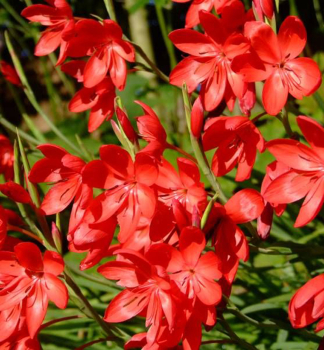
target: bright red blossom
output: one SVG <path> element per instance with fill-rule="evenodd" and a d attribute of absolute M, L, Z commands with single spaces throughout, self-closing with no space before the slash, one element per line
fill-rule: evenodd
<path fill-rule="evenodd" d="M 304 197 L 305 198 L 294 226 L 299 227 L 306 225 L 316 217 L 322 207 L 324 200 L 324 175 L 323 171 L 324 167 L 324 131 L 322 126 L 317 122 L 305 116 L 298 116 L 297 122 L 310 146 L 309 147 L 297 141 L 288 139 L 279 139 L 271 141 L 267 143 L 267 149 L 274 155 L 278 162 L 282 163 L 291 169 L 275 179 L 267 188 L 264 194 L 265 199 L 270 203 L 279 204 L 288 204 L 299 200 Z"/>
<path fill-rule="evenodd" d="M 26 323 L 29 335 L 33 339 L 44 319 L 47 309 L 48 301 L 50 300 L 55 303 L 57 307 L 64 309 L 68 301 L 68 294 L 66 286 L 57 276 L 63 272 L 64 266 L 63 260 L 58 253 L 50 251 L 46 251 L 43 257 L 37 245 L 31 243 L 19 243 L 14 248 L 14 252 L 0 252 L 0 315 L 1 329 L 6 329 L 5 336 L 8 337 L 15 331 L 22 313 L 26 316 Z M 2 317 L 6 315 L 11 315 L 11 317 Z"/>
<path fill-rule="evenodd" d="M 84 69 L 84 86 L 87 88 L 92 88 L 99 84 L 105 78 L 108 72 L 113 83 L 119 90 L 123 90 L 126 82 L 127 70 L 126 61 L 135 62 L 135 52 L 133 46 L 128 42 L 122 39 L 122 30 L 118 24 L 111 20 L 104 20 L 102 24 L 97 21 L 90 19 L 86 19 L 78 22 L 75 26 L 76 36 L 69 42 L 68 55 L 72 57 L 76 57 L 91 56 L 87 62 Z"/>
<path fill-rule="evenodd" d="M 306 44 L 307 36 L 305 28 L 302 22 L 296 17 L 289 15 L 282 24 L 277 37 L 270 26 L 261 22 L 248 22 L 245 26 L 245 34 L 250 40 L 254 52 L 238 56 L 234 59 L 231 67 L 237 73 L 243 76 L 246 82 L 252 82 L 266 80 L 263 90 L 262 98 L 264 107 L 268 114 L 275 115 L 279 113 L 286 103 L 289 94 L 298 99 L 311 94 L 317 90 L 321 84 L 321 73 L 315 61 L 309 58 L 296 58 L 303 50 Z"/>
<path fill-rule="evenodd" d="M 247 88 L 242 77 L 234 72 L 231 68 L 231 62 L 234 57 L 246 53 L 250 46 L 248 40 L 241 34 L 236 32 L 232 33 L 224 27 L 222 20 L 202 10 L 199 14 L 201 23 L 205 31 L 205 35 L 189 29 L 181 29 L 171 32 L 169 36 L 171 40 L 178 49 L 190 55 L 180 62 L 171 73 L 170 78 L 170 83 L 177 86 L 182 86 L 184 82 L 187 84 L 189 93 L 193 92 L 201 83 L 201 90 L 200 94 L 204 108 L 208 111 L 215 109 L 220 103 L 224 97 L 230 109 L 233 108 L 232 96 L 242 98 Z"/>
<path fill-rule="evenodd" d="M 0 71 L 3 75 L 5 79 L 11 83 L 20 87 L 22 85 L 21 82 L 21 81 L 15 69 L 8 63 L 2 60 L 1 62 L 0 60 Z"/>
<path fill-rule="evenodd" d="M 61 64 L 65 60 L 68 42 L 74 35 L 74 29 L 75 23 L 72 11 L 68 3 L 64 0 L 45 0 L 51 5 L 32 5 L 24 9 L 21 14 L 32 22 L 38 22 L 49 28 L 43 32 L 40 39 L 35 48 L 35 56 L 44 56 L 49 54 L 54 51 L 60 46 L 60 55 L 57 64 Z"/>

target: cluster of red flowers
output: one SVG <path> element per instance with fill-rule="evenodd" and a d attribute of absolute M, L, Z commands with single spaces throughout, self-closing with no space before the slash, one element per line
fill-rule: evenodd
<path fill-rule="evenodd" d="M 69 110 L 76 113 L 91 110 L 88 128 L 90 132 L 94 131 L 106 120 L 112 118 L 114 111 L 115 88 L 123 90 L 125 86 L 127 74 L 126 61 L 135 62 L 135 54 L 133 46 L 122 38 L 123 34 L 119 25 L 111 20 L 105 20 L 101 23 L 93 19 L 74 18 L 69 4 L 64 0 L 46 0 L 50 5 L 31 5 L 24 10 L 21 15 L 33 22 L 38 22 L 48 27 L 43 33 L 35 49 L 35 56 L 44 56 L 60 48 L 60 54 L 57 65 L 62 65 L 67 58 L 76 58 L 89 57 L 88 61 L 82 60 L 72 60 L 62 66 L 63 71 L 77 79 L 77 81 L 83 83 L 83 88 L 74 96 L 69 105 Z"/>
<path fill-rule="evenodd" d="M 305 197 L 294 227 L 305 226 L 316 217 L 324 202 L 324 129 L 309 117 L 299 116 L 297 122 L 310 147 L 293 139 L 278 139 L 266 142 L 254 122 L 248 118 L 256 100 L 255 82 L 264 80 L 263 103 L 267 114 L 276 115 L 284 108 L 289 94 L 298 99 L 313 93 L 321 84 L 321 74 L 316 63 L 310 58 L 297 58 L 306 45 L 306 33 L 303 23 L 297 17 L 289 17 L 283 22 L 277 36 L 266 21 L 274 19 L 273 1 L 254 0 L 255 17 L 252 11 L 245 12 L 243 2 L 236 0 L 194 0 L 188 12 L 186 26 L 190 28 L 200 23 L 204 30 L 204 34 L 192 29 L 179 29 L 169 35 L 176 48 L 188 54 L 174 69 L 170 77 L 170 83 L 181 87 L 185 81 L 190 94 L 199 87 L 199 95 L 194 104 L 191 117 L 191 136 L 199 142 L 203 151 L 215 149 L 211 169 L 216 178 L 224 176 L 237 166 L 236 181 L 244 181 L 250 178 L 258 151 L 262 153 L 267 149 L 277 159 L 267 167 L 260 193 L 252 189 L 239 190 L 225 204 L 207 200 L 209 195 L 201 181 L 197 161 L 188 155 L 177 159 L 177 168 L 162 156 L 168 146 L 167 135 L 155 112 L 148 106 L 138 101 L 144 113 L 136 119 L 138 133 L 134 129 L 125 111 L 117 107 L 118 124 L 111 120 L 115 132 L 126 140 L 127 150 L 116 145 L 103 145 L 100 149 L 100 159 L 88 163 L 57 145 L 45 144 L 38 147 L 45 157 L 35 163 L 27 177 L 32 184 L 49 183 L 53 186 L 46 194 L 39 209 L 44 216 L 62 212 L 72 203 L 68 235 L 69 251 L 88 254 L 79 267 L 83 270 L 95 266 L 108 256 L 116 258 L 98 267 L 98 272 L 125 288 L 109 304 L 103 320 L 112 323 L 122 322 L 138 315 L 146 317 L 147 333 L 136 334 L 124 348 L 163 349 L 176 348 L 181 341 L 183 349 L 199 349 L 203 325 L 209 329 L 216 324 L 216 306 L 222 302 L 222 294 L 229 296 L 240 260 L 247 261 L 249 257 L 248 240 L 239 225 L 258 219 L 257 232 L 263 240 L 270 234 L 273 212 L 280 216 L 288 204 Z M 35 54 L 41 56 L 60 48 L 59 64 L 63 64 L 61 69 L 83 83 L 83 87 L 73 98 L 69 105 L 70 111 L 79 112 L 90 109 L 89 132 L 93 131 L 114 114 L 115 89 L 124 90 L 127 74 L 126 61 L 134 62 L 134 48 L 123 36 L 119 25 L 111 20 L 75 19 L 66 0 L 46 0 L 50 5 L 32 5 L 23 11 L 22 16 L 48 27 L 37 44 Z M 0 345 L 12 342 L 29 342 L 32 349 L 39 347 L 35 337 L 45 316 L 49 299 L 62 309 L 66 306 L 68 298 L 66 286 L 59 278 L 64 268 L 63 258 L 56 252 L 46 251 L 43 257 L 36 244 L 11 241 L 7 234 L 14 224 L 20 226 L 15 215 L 0 207 L 0 327 L 5 330 L 0 337 Z M 322 275 L 310 281 L 296 293 L 290 304 L 289 313 L 293 327 L 303 327 L 324 316 Z M 17 184 L 10 181 L 0 187 L 0 191 L 14 201 L 33 205 L 28 192 Z M 2 137 L 0 172 L 12 180 L 12 147 L 6 138 Z M 204 111 L 214 111 L 224 99 L 230 111 L 237 100 L 244 116 L 212 116 L 204 123 Z M 73 60 L 63 63 L 68 58 L 90 57 L 86 60 Z M 111 243 L 118 225 L 117 245 Z M 139 138 L 146 141 L 145 147 L 139 148 Z M 322 320 L 316 329 L 324 329 Z M 214 7 L 219 16 L 210 13 Z"/>

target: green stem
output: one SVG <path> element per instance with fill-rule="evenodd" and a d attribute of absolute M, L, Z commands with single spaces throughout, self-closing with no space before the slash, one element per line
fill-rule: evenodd
<path fill-rule="evenodd" d="M 144 59 L 151 68 L 153 72 L 157 73 L 156 74 L 159 78 L 167 83 L 169 83 L 169 79 L 167 75 L 166 75 L 161 71 L 159 69 L 149 58 L 142 49 L 142 48 L 130 40 L 125 36 L 123 38 L 133 45 L 138 54 Z"/>
<path fill-rule="evenodd" d="M 46 143 L 46 139 L 36 126 L 32 120 L 27 113 L 24 106 L 21 101 L 17 94 L 15 87 L 11 85 L 13 84 L 7 83 L 8 87 L 11 93 L 20 112 L 26 124 L 33 134 L 37 140 L 41 143 Z"/>
<path fill-rule="evenodd" d="M 201 222 L 201 229 L 203 230 L 206 224 L 211 211 L 218 197 L 216 193 L 209 202 L 203 214 Z"/>
<path fill-rule="evenodd" d="M 36 98 L 29 84 L 21 64 L 14 50 L 8 34 L 9 33 L 5 32 L 5 38 L 6 44 L 17 72 L 24 87 L 24 91 L 27 97 L 33 106 L 40 115 L 48 125 L 52 131 L 72 149 L 77 153 L 82 156 L 79 149 L 66 137 L 63 134 L 53 123 L 48 116 L 47 116 L 38 103 Z"/>
<path fill-rule="evenodd" d="M 116 23 L 117 21 L 117 19 L 114 7 L 113 0 L 104 0 L 105 5 L 110 18 L 111 19 L 115 21 Z"/>
<path fill-rule="evenodd" d="M 165 45 L 169 55 L 171 69 L 172 69 L 176 66 L 177 62 L 175 54 L 174 46 L 168 37 L 168 32 L 163 12 L 163 9 L 161 5 L 157 4 L 157 2 L 155 2 L 155 6 L 157 17 L 162 35 Z"/>
<path fill-rule="evenodd" d="M 188 93 L 186 84 L 184 83 L 182 88 L 184 105 L 187 124 L 190 136 L 191 142 L 192 147 L 199 166 L 203 173 L 209 181 L 216 195 L 220 198 L 222 202 L 226 202 L 227 200 L 210 168 L 204 152 L 203 152 L 201 144 L 199 142 L 192 134 L 190 124 L 191 126 L 191 108 L 192 110 L 191 104 Z"/>
<path fill-rule="evenodd" d="M 23 131 L 19 129 L 8 121 L 0 114 L 0 124 L 1 124 L 7 129 L 14 133 L 16 133 L 16 130 L 18 130 L 21 137 L 22 138 L 26 141 L 34 145 L 39 145 L 42 143 L 37 140 Z"/>
<path fill-rule="evenodd" d="M 258 350 L 254 346 L 248 343 L 242 339 L 238 337 L 234 331 L 232 330 L 230 326 L 227 322 L 224 317 L 221 316 L 220 322 L 222 326 L 227 332 L 231 339 L 233 340 L 244 348 L 250 350 Z"/>

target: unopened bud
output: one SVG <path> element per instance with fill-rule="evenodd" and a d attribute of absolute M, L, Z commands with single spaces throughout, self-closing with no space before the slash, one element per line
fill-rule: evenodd
<path fill-rule="evenodd" d="M 56 248 L 58 252 L 58 253 L 62 254 L 62 235 L 60 231 L 54 222 L 52 222 L 52 237 Z"/>

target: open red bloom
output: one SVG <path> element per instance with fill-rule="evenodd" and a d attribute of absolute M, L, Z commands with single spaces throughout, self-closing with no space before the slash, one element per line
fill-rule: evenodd
<path fill-rule="evenodd" d="M 201 85 L 201 91 L 200 93 L 204 107 L 208 111 L 215 109 L 220 103 L 224 97 L 230 109 L 234 106 L 231 100 L 233 93 L 237 98 L 242 98 L 247 87 L 243 80 L 242 76 L 235 73 L 231 68 L 231 62 L 234 57 L 245 53 L 250 47 L 248 40 L 241 34 L 236 32 L 232 33 L 226 29 L 221 19 L 205 11 L 199 13 L 201 23 L 206 33 L 204 34 L 188 29 L 182 29 L 176 30 L 170 33 L 169 38 L 179 50 L 190 54 L 175 67 L 170 76 L 170 83 L 177 86 L 182 86 L 184 82 L 187 84 L 189 93 L 194 91 L 200 83 Z"/>
<path fill-rule="evenodd" d="M 223 176 L 229 172 L 237 165 L 238 165 L 235 181 L 243 181 L 250 178 L 254 163 L 256 158 L 257 150 L 262 153 L 264 149 L 264 140 L 261 134 L 257 128 L 248 118 L 243 116 L 227 117 L 220 116 L 209 120 L 205 125 L 205 132 L 203 136 L 203 143 L 205 151 L 218 147 L 214 155 L 212 163 L 212 170 L 217 177 Z"/>
<path fill-rule="evenodd" d="M 96 160 L 91 162 L 86 166 L 83 177 L 87 184 L 92 187 L 107 189 L 107 191 L 95 198 L 89 207 L 87 211 L 85 219 L 88 222 L 101 222 L 108 219 L 114 215 L 118 215 L 122 218 L 125 229 L 120 231 L 118 238 L 121 243 L 136 229 L 142 215 L 151 219 L 155 211 L 157 196 L 154 189 L 151 187 L 155 184 L 158 174 L 158 169 L 153 158 L 145 154 L 140 153 L 136 155 L 135 161 L 133 161 L 127 151 L 116 145 L 105 145 L 100 148 L 100 154 L 101 160 Z"/>
<path fill-rule="evenodd" d="M 97 21 L 90 19 L 85 19 L 77 23 L 75 27 L 76 37 L 69 42 L 68 55 L 72 57 L 76 57 L 91 56 L 84 68 L 84 86 L 87 88 L 93 88 L 105 78 L 108 72 L 113 83 L 119 90 L 123 90 L 125 86 L 127 74 L 127 67 L 125 61 L 135 62 L 135 52 L 133 47 L 129 42 L 122 40 L 122 30 L 118 24 L 111 20 L 104 20 L 102 24 Z"/>
<path fill-rule="evenodd" d="M 187 13 L 186 18 L 186 28 L 191 28 L 199 24 L 200 22 L 199 16 L 199 12 L 203 10 L 209 12 L 214 8 L 217 13 L 221 14 L 224 7 L 229 5 L 232 3 L 238 1 L 236 0 L 193 0 L 193 1 Z M 172 0 L 175 2 L 181 3 L 185 3 L 190 1 L 192 0 Z"/>
<path fill-rule="evenodd" d="M 267 148 L 277 160 L 292 169 L 278 177 L 269 185 L 264 194 L 265 199 L 269 202 L 277 204 L 285 204 L 297 201 L 304 197 L 305 198 L 294 226 L 299 227 L 304 226 L 314 219 L 321 209 L 324 201 L 324 129 L 320 124 L 310 118 L 303 116 L 298 116 L 297 122 L 310 146 L 309 147 L 297 141 L 289 139 L 279 139 L 271 141 L 267 143 Z"/>
<path fill-rule="evenodd" d="M 43 56 L 55 51 L 60 45 L 60 55 L 57 64 L 62 64 L 66 56 L 68 41 L 73 37 L 75 22 L 71 8 L 65 0 L 46 0 L 51 5 L 33 5 L 29 6 L 22 11 L 21 15 L 33 22 L 38 22 L 45 26 L 48 26 L 48 29 L 42 33 L 41 37 L 35 48 L 35 56 Z"/>
<path fill-rule="evenodd" d="M 114 100 L 116 96 L 115 89 L 111 79 L 107 76 L 99 83 L 95 86 L 88 88 L 84 87 L 75 94 L 69 104 L 69 109 L 71 112 L 78 113 L 83 112 L 90 109 L 90 113 L 88 125 L 88 131 L 91 132 L 95 131 L 105 120 L 109 120 L 114 115 Z M 84 82 L 84 71 L 86 62 L 78 60 L 72 60 L 61 67 L 62 71 L 76 78 L 78 82 Z"/>
<path fill-rule="evenodd" d="M 21 314 L 25 315 L 28 332 L 31 338 L 34 337 L 44 319 L 46 313 L 49 299 L 55 303 L 57 307 L 64 309 L 68 301 L 68 292 L 66 286 L 57 276 L 63 272 L 64 264 L 62 257 L 57 252 L 45 251 L 44 257 L 36 245 L 32 243 L 19 243 L 14 248 L 14 253 L 10 252 L 0 252 L 0 279 L 1 283 L 0 296 L 0 321 L 1 329 L 6 331 L 3 336 L 10 337 L 17 327 Z"/>
<path fill-rule="evenodd" d="M 269 25 L 261 22 L 250 22 L 245 25 L 245 33 L 250 39 L 254 52 L 238 56 L 232 61 L 232 69 L 237 73 L 241 74 L 246 82 L 252 82 L 266 80 L 263 90 L 262 98 L 264 107 L 268 114 L 275 115 L 279 113 L 286 103 L 289 94 L 298 99 L 311 94 L 319 88 L 322 80 L 320 71 L 316 62 L 309 58 L 296 58 L 303 50 L 306 44 L 307 36 L 305 28 L 301 20 L 294 16 L 290 16 L 285 19 L 281 26 L 277 37 Z"/>
<path fill-rule="evenodd" d="M 156 183 L 159 193 L 159 199 L 168 206 L 171 206 L 174 199 L 180 202 L 188 212 L 192 214 L 195 207 L 202 214 L 207 204 L 207 195 L 202 182 L 200 182 L 200 174 L 198 166 L 191 160 L 184 158 L 177 158 L 177 163 L 179 171 L 179 175 L 170 163 L 164 159 L 159 167 L 159 174 Z"/>
<path fill-rule="evenodd" d="M 7 181 L 13 179 L 13 171 L 14 155 L 14 151 L 11 143 L 7 137 L 3 135 L 0 135 L 0 174 L 3 174 L 6 180 Z"/>
<path fill-rule="evenodd" d="M 0 71 L 3 75 L 6 80 L 11 83 L 20 87 L 22 85 L 21 82 L 21 81 L 15 69 L 8 63 L 2 60 L 1 62 L 0 60 Z"/>
<path fill-rule="evenodd" d="M 288 312 L 290 321 L 294 328 L 300 328 L 305 327 L 313 323 L 319 319 L 322 318 L 318 324 L 317 323 L 316 332 L 320 331 L 324 329 L 324 275 L 322 274 L 314 278 L 309 281 L 296 292 L 292 298 L 289 304 L 289 308 Z"/>
<path fill-rule="evenodd" d="M 158 334 L 164 316 L 167 321 L 169 330 L 174 327 L 176 305 L 172 293 L 172 287 L 169 276 L 165 272 L 152 256 L 148 252 L 145 256 L 129 249 L 116 250 L 116 254 L 123 258 L 123 261 L 111 261 L 101 266 L 98 271 L 108 279 L 118 280 L 117 284 L 127 288 L 113 299 L 110 303 L 106 311 L 104 319 L 108 322 L 123 322 L 141 313 L 146 315 L 146 327 L 150 327 L 146 337 L 148 344 L 153 344 Z M 159 263 L 163 264 L 163 260 Z"/>
<path fill-rule="evenodd" d="M 72 209 L 70 224 L 70 230 L 76 225 L 81 218 L 86 207 L 92 196 L 92 191 L 87 185 L 82 183 L 82 173 L 85 163 L 83 160 L 70 154 L 64 149 L 58 146 L 48 144 L 44 144 L 37 147 L 46 157 L 36 162 L 29 175 L 29 180 L 34 183 L 50 182 L 55 184 L 46 194 L 44 199 L 41 205 L 41 209 L 48 215 L 55 214 L 62 211 L 74 200 L 74 205 Z"/>

